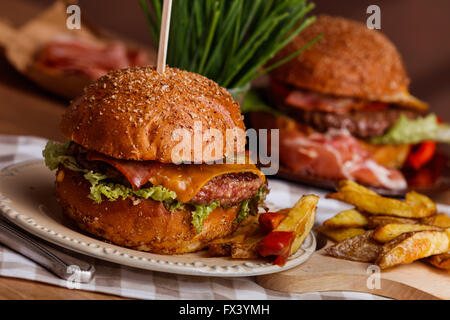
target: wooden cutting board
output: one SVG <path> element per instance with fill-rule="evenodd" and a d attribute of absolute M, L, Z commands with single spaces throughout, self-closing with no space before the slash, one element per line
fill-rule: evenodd
<path fill-rule="evenodd" d="M 419 300 L 424 299 L 450 299 L 450 271 L 439 270 L 420 261 L 407 265 L 403 265 L 375 274 L 370 264 L 349 261 L 326 256 L 323 248 L 313 254 L 309 260 L 298 267 L 283 272 L 257 277 L 257 282 L 265 288 L 279 291 L 301 293 L 319 291 L 353 291 L 369 293 L 386 297 L 397 299 Z"/>

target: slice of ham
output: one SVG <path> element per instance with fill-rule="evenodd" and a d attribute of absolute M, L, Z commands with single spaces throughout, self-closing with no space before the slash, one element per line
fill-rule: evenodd
<path fill-rule="evenodd" d="M 86 158 L 89 161 L 101 161 L 105 162 L 109 164 L 115 168 L 124 175 L 126 179 L 130 182 L 134 189 L 138 189 L 149 181 L 152 176 L 161 168 L 162 164 L 157 162 L 149 161 L 132 161 L 117 159 L 109 157 L 97 152 L 93 151 L 89 151 Z"/>
<path fill-rule="evenodd" d="M 308 136 L 296 130 L 280 130 L 280 162 L 287 167 L 295 172 L 302 172 L 330 179 L 349 179 L 354 180 L 369 186 L 386 188 L 394 190 L 401 190 L 407 188 L 407 183 L 401 172 L 397 170 L 384 167 L 375 162 L 368 152 L 360 146 L 359 142 L 354 138 L 345 130 L 330 130 L 327 134 L 314 133 Z"/>
<path fill-rule="evenodd" d="M 355 99 L 351 98 L 341 97 L 337 97 L 326 95 L 316 92 L 309 91 L 293 90 L 287 96 L 284 100 L 285 104 L 295 107 L 300 108 L 307 111 L 318 111 L 331 112 L 341 114 L 346 113 L 354 109 L 356 109 L 361 105 L 361 102 Z"/>
<path fill-rule="evenodd" d="M 44 46 L 38 57 L 37 62 L 47 67 L 61 70 L 65 72 L 77 72 L 85 75 L 94 80 L 102 76 L 112 70 L 124 68 L 130 66 L 139 66 L 148 64 L 148 60 L 145 52 L 137 49 L 129 49 L 122 43 L 117 41 L 109 44 L 101 44 L 76 37 L 58 36 L 53 39 Z"/>

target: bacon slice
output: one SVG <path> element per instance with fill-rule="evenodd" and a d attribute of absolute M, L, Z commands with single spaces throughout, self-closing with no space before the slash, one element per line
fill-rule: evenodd
<path fill-rule="evenodd" d="M 295 172 L 304 172 L 310 174 L 332 179 L 348 179 L 355 180 L 366 185 L 397 190 L 405 189 L 407 185 L 406 181 L 402 174 L 397 170 L 384 167 L 379 164 L 370 156 L 369 152 L 362 148 L 357 140 L 353 137 L 345 130 L 331 130 L 326 134 L 314 133 L 308 136 L 296 130 L 280 130 L 280 162 Z"/>
<path fill-rule="evenodd" d="M 85 75 L 94 80 L 102 76 L 112 70 L 124 68 L 129 66 L 148 65 L 148 59 L 144 51 L 136 49 L 128 49 L 122 42 L 115 42 L 105 45 L 101 45 L 92 41 L 73 37 L 63 36 L 58 36 L 45 45 L 39 54 L 37 62 L 47 67 L 61 70 L 65 72 L 77 72 Z"/>
<path fill-rule="evenodd" d="M 342 114 L 346 113 L 363 105 L 357 100 L 352 98 L 340 97 L 335 97 L 328 95 L 321 94 L 321 93 L 296 90 L 290 92 L 286 98 L 285 97 L 284 103 L 291 106 L 300 108 L 307 111 L 318 111 L 331 112 L 335 113 Z"/>
<path fill-rule="evenodd" d="M 138 189 L 149 181 L 152 176 L 161 168 L 162 164 L 157 162 L 148 161 L 142 162 L 117 159 L 110 157 L 108 157 L 100 153 L 93 151 L 89 151 L 86 160 L 91 161 L 102 161 L 107 163 L 116 169 L 125 176 L 125 177 L 130 183 L 134 189 Z"/>

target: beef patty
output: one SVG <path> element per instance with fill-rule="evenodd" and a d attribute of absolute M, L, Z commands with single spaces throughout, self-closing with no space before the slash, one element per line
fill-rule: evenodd
<path fill-rule="evenodd" d="M 231 206 L 240 203 L 245 200 L 254 197 L 262 184 L 260 177 L 252 173 L 247 173 L 232 173 L 219 176 L 211 180 L 201 188 L 197 194 L 191 201 L 193 204 L 208 204 L 217 200 L 223 206 Z"/>
<path fill-rule="evenodd" d="M 405 114 L 409 119 L 413 119 L 417 117 L 417 113 L 395 108 L 391 108 L 384 110 L 376 111 L 360 110 L 356 110 L 343 114 L 338 114 L 329 112 L 313 111 L 307 111 L 297 108 L 282 105 L 281 109 L 297 121 L 308 125 L 320 132 L 326 132 L 329 128 L 346 129 L 354 136 L 365 139 L 381 136 L 387 132 L 397 121 L 401 114 Z"/>
<path fill-rule="evenodd" d="M 233 206 L 239 204 L 245 200 L 255 197 L 256 193 L 263 183 L 262 179 L 256 174 L 243 172 L 241 173 L 235 173 L 225 174 L 214 178 L 204 185 L 195 196 L 191 199 L 190 204 L 206 205 L 215 202 L 219 202 L 221 206 Z M 99 161 L 90 161 L 86 160 L 86 156 L 87 150 L 80 146 L 73 143 L 69 149 L 69 154 L 75 157 L 80 166 L 89 170 L 107 175 L 112 180 L 118 183 L 131 187 L 131 185 L 123 174 L 105 162 Z M 151 184 L 149 184 L 142 187 L 147 187 Z"/>

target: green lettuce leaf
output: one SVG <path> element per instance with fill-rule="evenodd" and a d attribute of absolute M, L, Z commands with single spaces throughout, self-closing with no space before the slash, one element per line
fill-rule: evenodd
<path fill-rule="evenodd" d="M 241 207 L 236 218 L 234 222 L 237 223 L 241 223 L 249 214 L 251 210 L 250 203 L 252 199 L 248 199 L 244 201 L 243 201 L 241 205 Z"/>
<path fill-rule="evenodd" d="M 425 141 L 433 141 L 446 143 L 450 143 L 450 125 L 446 124 L 439 124 L 436 114 L 431 114 L 425 117 L 411 120 L 402 114 L 398 120 L 390 130 L 384 135 L 380 137 L 373 138 L 370 142 L 377 144 L 401 144 L 405 143 L 410 144 L 416 144 Z"/>
<path fill-rule="evenodd" d="M 258 189 L 257 193 L 254 198 L 243 201 L 237 216 L 234 222 L 237 223 L 241 223 L 252 211 L 256 213 L 258 210 L 258 206 L 263 204 L 267 194 L 269 190 L 266 186 L 267 185 L 263 185 Z"/>
<path fill-rule="evenodd" d="M 178 210 L 184 210 L 186 209 L 183 203 L 178 201 L 172 201 L 168 200 L 170 201 L 165 201 L 166 208 L 172 213 Z"/>
<path fill-rule="evenodd" d="M 45 165 L 51 170 L 57 169 L 60 164 L 62 164 L 72 171 L 83 171 L 83 169 L 79 167 L 74 157 L 66 155 L 68 148 L 70 144 L 70 140 L 66 143 L 57 143 L 50 141 L 48 141 L 42 153 L 45 161 Z"/>
<path fill-rule="evenodd" d="M 191 212 L 192 216 L 192 223 L 193 225 L 196 229 L 197 233 L 200 233 L 202 229 L 202 225 L 204 220 L 208 217 L 210 213 L 220 206 L 220 203 L 216 202 L 214 202 L 208 205 L 194 205 L 195 209 Z"/>
<path fill-rule="evenodd" d="M 110 201 L 114 201 L 120 198 L 124 200 L 132 196 L 147 199 L 151 198 L 153 200 L 161 202 L 170 202 L 170 206 L 172 206 L 172 202 L 176 199 L 176 193 L 160 185 L 147 188 L 143 188 L 136 190 L 121 184 L 102 181 L 108 178 L 107 176 L 90 171 L 83 176 L 91 183 L 90 193 L 88 197 L 97 203 L 101 203 L 104 197 Z M 174 210 L 180 206 L 175 205 Z"/>
<path fill-rule="evenodd" d="M 271 113 L 277 115 L 282 115 L 282 113 L 269 106 L 264 100 L 261 95 L 257 90 L 253 89 L 247 93 L 247 94 L 244 101 L 241 106 L 241 109 L 242 113 L 256 112 L 258 111 Z"/>
<path fill-rule="evenodd" d="M 176 193 L 161 186 L 155 186 L 148 188 L 143 188 L 136 190 L 120 184 L 103 181 L 109 178 L 105 175 L 81 168 L 74 157 L 66 155 L 70 142 L 62 144 L 49 141 L 42 153 L 44 157 L 46 166 L 51 170 L 55 170 L 61 164 L 70 170 L 78 172 L 84 172 L 84 178 L 91 184 L 89 198 L 97 203 L 101 203 L 103 201 L 103 197 L 110 201 L 114 201 L 120 198 L 125 199 L 129 197 L 134 196 L 146 199 L 150 198 L 156 201 L 166 202 L 175 209 L 180 208 L 180 205 L 171 203 L 176 199 Z"/>

